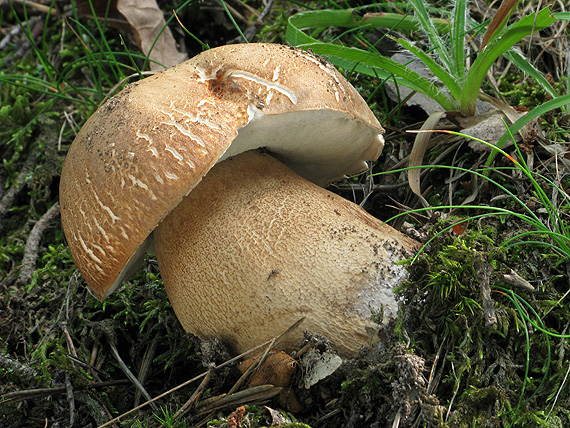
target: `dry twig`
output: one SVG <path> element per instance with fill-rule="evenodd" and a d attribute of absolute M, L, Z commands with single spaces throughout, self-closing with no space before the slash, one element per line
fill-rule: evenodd
<path fill-rule="evenodd" d="M 33 154 L 27 158 L 22 167 L 17 177 L 14 182 L 11 186 L 2 196 L 0 200 L 0 222 L 5 215 L 12 206 L 15 199 L 18 194 L 22 191 L 31 171 L 32 171 L 36 161 L 35 155 Z"/>
<path fill-rule="evenodd" d="M 32 229 L 28 237 L 25 248 L 21 268 L 18 279 L 21 284 L 28 284 L 32 278 L 35 268 L 38 255 L 38 250 L 43 233 L 54 219 L 59 215 L 60 211 L 59 203 L 56 202 L 36 223 Z"/>
<path fill-rule="evenodd" d="M 295 323 L 279 336 L 263 343 L 215 367 L 212 369 L 219 369 L 229 365 L 241 359 L 254 353 L 272 343 L 276 346 L 292 332 L 298 328 L 305 318 L 302 318 Z M 174 392 L 194 382 L 207 376 L 210 371 L 210 370 L 186 381 L 173 388 L 134 408 L 113 419 L 98 427 L 99 428 L 104 428 L 118 422 L 122 418 Z M 264 391 L 266 395 L 268 391 Z M 278 394 L 279 390 L 275 393 Z"/>

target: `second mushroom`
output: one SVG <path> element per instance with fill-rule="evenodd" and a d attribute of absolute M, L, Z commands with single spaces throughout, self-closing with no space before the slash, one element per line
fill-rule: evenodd
<path fill-rule="evenodd" d="M 399 307 L 393 291 L 406 277 L 406 270 L 396 263 L 418 248 L 416 242 L 376 219 L 356 205 L 320 187 L 367 168 L 365 161 L 377 159 L 383 147 L 383 130 L 365 102 L 337 70 L 318 56 L 290 47 L 268 44 L 228 45 L 205 52 L 177 66 L 129 86 L 102 106 L 84 125 L 69 150 L 62 173 L 60 192 L 63 227 L 75 261 L 93 292 L 102 300 L 111 293 L 139 266 L 146 250 L 154 247 L 168 296 L 184 329 L 202 338 L 217 337 L 227 342 L 236 352 L 244 351 L 279 334 L 303 316 L 303 330 L 326 336 L 340 355 L 351 355 L 370 342 L 374 313 L 382 313 L 385 321 L 394 318 Z M 282 347 L 293 348 L 303 337 L 302 331 L 289 337 Z"/>

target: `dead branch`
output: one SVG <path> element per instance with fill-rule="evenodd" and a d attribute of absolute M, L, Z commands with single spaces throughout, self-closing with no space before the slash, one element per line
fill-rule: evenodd
<path fill-rule="evenodd" d="M 22 284 L 29 284 L 35 270 L 37 257 L 38 257 L 38 250 L 42 235 L 49 225 L 60 212 L 60 208 L 59 203 L 56 202 L 36 223 L 29 235 L 27 240 L 18 280 Z"/>

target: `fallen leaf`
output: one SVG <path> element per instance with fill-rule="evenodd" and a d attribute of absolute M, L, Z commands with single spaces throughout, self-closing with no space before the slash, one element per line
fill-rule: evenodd
<path fill-rule="evenodd" d="M 270 413 L 272 420 L 270 427 L 277 426 L 279 426 L 292 423 L 292 421 L 289 417 L 285 416 L 282 412 L 278 411 L 266 406 L 264 406 L 266 410 Z"/>
<path fill-rule="evenodd" d="M 240 406 L 230 414 L 227 420 L 227 428 L 237 428 L 241 427 L 241 422 L 246 411 L 246 410 L 244 406 Z"/>
<path fill-rule="evenodd" d="M 269 384 L 282 387 L 290 385 L 296 370 L 297 365 L 297 361 L 283 351 L 270 351 L 266 358 L 252 375 L 248 383 L 249 386 L 255 386 Z M 242 362 L 237 368 L 244 374 L 249 367 L 257 361 L 262 356 L 258 355 Z"/>
<path fill-rule="evenodd" d="M 428 147 L 432 134 L 431 132 L 419 132 L 416 136 L 412 150 L 410 155 L 409 166 L 411 168 L 408 172 L 408 180 L 410 188 L 418 197 L 422 203 L 424 207 L 428 207 L 429 203 L 425 199 L 422 194 L 420 181 L 421 169 L 416 167 L 423 165 L 423 158 Z M 420 130 L 427 131 L 436 129 L 440 120 L 445 114 L 443 111 L 436 111 L 431 114 L 422 126 Z"/>
<path fill-rule="evenodd" d="M 460 222 L 453 225 L 452 228 L 453 232 L 457 235 L 462 235 L 467 228 L 469 223 L 468 220 L 467 220 Z"/>
<path fill-rule="evenodd" d="M 162 12 L 159 8 L 156 0 L 117 0 L 117 9 L 125 18 L 129 23 L 136 38 L 137 43 L 142 52 L 150 58 L 150 69 L 155 71 L 164 69 L 177 64 L 186 59 L 187 55 L 178 51 L 175 40 L 170 30 L 167 26 Z"/>
<path fill-rule="evenodd" d="M 471 122 L 464 121 L 461 133 L 484 141 L 492 145 L 496 144 L 506 131 L 505 123 L 510 126 L 511 122 L 503 112 L 497 110 L 493 110 L 485 114 L 477 116 L 471 118 Z M 476 152 L 490 152 L 492 148 L 476 140 L 469 140 L 469 146 Z M 513 141 L 508 141 L 503 148 L 510 146 Z M 520 140 L 518 133 L 516 136 Z"/>
<path fill-rule="evenodd" d="M 278 397 L 279 404 L 293 413 L 301 412 L 302 408 L 290 386 L 292 382 L 298 365 L 297 361 L 286 353 L 281 351 L 270 351 L 251 376 L 247 386 L 254 387 L 260 385 L 269 384 L 283 388 Z M 244 373 L 263 356 L 261 354 L 243 361 L 237 368 Z"/>

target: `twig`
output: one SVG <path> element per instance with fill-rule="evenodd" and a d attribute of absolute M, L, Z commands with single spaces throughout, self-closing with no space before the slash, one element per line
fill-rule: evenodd
<path fill-rule="evenodd" d="M 78 359 L 77 351 L 76 350 L 71 336 L 67 327 L 67 321 L 66 323 L 65 321 L 61 323 L 61 327 L 64 333 L 65 338 L 68 349 L 68 352 L 76 359 Z"/>
<path fill-rule="evenodd" d="M 5 37 L 0 40 L 0 50 L 4 49 L 10 42 L 12 38 L 12 37 L 16 36 L 20 31 L 21 33 L 21 27 L 18 25 L 14 25 L 8 30 L 4 30 L 3 34 L 6 34 Z"/>
<path fill-rule="evenodd" d="M 239 4 L 240 6 L 244 8 L 251 14 L 257 17 L 259 17 L 260 14 L 259 13 L 256 9 L 246 3 L 242 0 L 234 0 L 234 2 Z"/>
<path fill-rule="evenodd" d="M 117 422 L 122 418 L 174 392 L 208 375 L 209 371 L 207 371 L 184 382 L 173 388 L 134 408 L 99 426 L 98 428 L 104 428 Z M 275 338 L 267 341 L 213 368 L 214 369 L 219 369 L 231 364 L 238 360 L 250 355 L 265 347 L 273 341 L 275 341 L 274 346 L 276 346 L 292 332 L 298 328 L 300 324 L 304 321 L 305 317 L 303 317 L 290 327 L 276 339 Z"/>
<path fill-rule="evenodd" d="M 10 373 L 18 377 L 21 382 L 26 384 L 31 383 L 38 374 L 34 369 L 24 364 L 17 360 L 12 358 L 8 355 L 0 351 L 0 368 L 6 369 Z M 4 396 L 0 396 L 1 400 Z"/>
<path fill-rule="evenodd" d="M 401 416 L 401 408 L 400 408 L 394 418 L 394 420 L 392 424 L 392 428 L 398 428 L 400 424 Z"/>
<path fill-rule="evenodd" d="M 570 373 L 570 365 L 569 365 L 563 380 L 558 389 L 553 401 L 552 406 L 549 412 L 546 417 L 547 421 L 550 416 L 550 415 L 554 409 L 555 406 L 558 400 L 559 396 L 565 385 L 568 379 L 568 377 Z"/>
<path fill-rule="evenodd" d="M 71 383 L 71 377 L 67 371 L 65 374 L 65 385 L 67 396 L 67 400 L 69 404 L 69 410 L 70 414 L 69 419 L 69 427 L 73 427 L 75 420 L 75 401 L 73 387 Z"/>
<path fill-rule="evenodd" d="M 154 358 L 158 344 L 158 337 L 156 337 L 147 348 L 144 355 L 138 375 L 138 379 L 140 380 L 141 384 L 145 383 L 148 376 L 150 370 L 151 364 Z M 135 393 L 134 404 L 135 406 L 140 404 L 141 391 L 137 389 Z"/>
<path fill-rule="evenodd" d="M 196 389 L 192 395 L 186 402 L 182 407 L 180 407 L 174 416 L 174 419 L 180 418 L 186 414 L 195 404 L 205 389 L 208 383 L 211 378 L 212 368 L 210 368 L 206 374 L 206 375 L 200 384 Z"/>
<path fill-rule="evenodd" d="M 250 41 L 252 40 L 256 33 L 258 29 L 263 25 L 263 21 L 267 16 L 270 12 L 273 4 L 273 0 L 269 0 L 266 5 L 263 11 L 259 14 L 256 13 L 258 16 L 254 24 L 249 26 L 244 32 L 245 38 Z M 246 6 L 245 4 L 242 5 Z"/>
<path fill-rule="evenodd" d="M 238 404 L 239 403 L 245 403 L 254 402 L 260 400 L 265 401 L 274 397 L 280 393 L 283 388 L 268 384 L 254 387 L 228 395 L 229 394 L 224 394 L 206 400 L 199 405 L 200 415 L 207 413 L 211 411 Z"/>
<path fill-rule="evenodd" d="M 38 250 L 42 235 L 50 224 L 60 212 L 60 205 L 56 202 L 36 223 L 29 235 L 26 244 L 20 272 L 19 271 L 18 281 L 22 284 L 29 284 L 35 270 L 37 257 L 38 257 Z"/>
<path fill-rule="evenodd" d="M 134 374 L 131 371 L 122 359 L 114 342 L 114 337 L 104 328 L 101 329 L 105 334 L 107 338 L 113 355 L 117 361 L 121 368 L 125 374 L 148 401 L 151 401 L 150 406 L 157 412 L 158 408 L 150 395 Z"/>
<path fill-rule="evenodd" d="M 34 153 L 27 158 L 22 167 L 15 181 L 7 191 L 5 192 L 0 200 L 0 221 L 11 207 L 18 193 L 23 190 L 25 183 L 28 178 L 30 173 L 32 170 L 36 160 Z"/>
<path fill-rule="evenodd" d="M 444 345 L 446 341 L 444 337 L 439 347 L 436 355 L 433 362 L 428 381 L 428 385 L 426 389 L 427 394 L 432 394 L 435 389 L 436 389 L 439 382 L 440 374 L 436 375 L 436 370 L 438 363 L 441 358 Z M 442 369 L 445 364 L 445 362 L 443 362 Z M 445 357 L 444 355 L 443 361 L 445 361 Z M 447 355 L 447 350 L 446 353 Z"/>
<path fill-rule="evenodd" d="M 502 281 L 510 285 L 529 291 L 535 291 L 534 287 L 526 280 L 519 275 L 518 273 L 511 269 L 508 269 L 508 273 L 501 275 Z"/>
<path fill-rule="evenodd" d="M 0 396 L 0 405 L 4 404 L 8 404 L 38 397 L 42 397 L 48 395 L 66 393 L 67 391 L 66 387 L 62 386 L 63 387 L 41 388 L 17 391 L 4 394 Z M 129 383 L 129 379 L 122 379 L 112 381 L 98 382 L 79 387 L 76 388 L 82 390 L 93 388 L 101 388 Z"/>
<path fill-rule="evenodd" d="M 273 340 L 264 351 L 263 355 L 259 358 L 247 369 L 233 386 L 227 394 L 230 395 L 236 392 L 254 370 L 257 370 L 266 359 L 269 352 L 274 346 L 275 339 Z"/>
<path fill-rule="evenodd" d="M 58 9 L 42 4 L 38 2 L 26 0 L 27 1 L 21 0 L 11 0 L 16 6 L 21 7 L 25 9 L 28 8 L 34 11 L 45 14 L 52 14 L 56 17 L 62 16 Z M 3 6 L 9 2 L 2 0 L 0 2 L 0 6 Z"/>
<path fill-rule="evenodd" d="M 460 385 L 461 379 L 457 377 L 457 376 L 453 362 L 451 362 L 451 366 L 454 378 L 455 378 L 455 383 L 452 397 L 451 398 L 444 420 L 444 422 L 447 422 L 451 413 L 451 410 L 455 399 L 458 393 Z"/>
<path fill-rule="evenodd" d="M 264 10 L 259 16 L 255 23 L 247 28 L 244 32 L 245 35 L 247 39 L 251 41 L 254 37 L 258 30 L 263 24 L 263 20 L 267 15 L 270 11 L 273 1 L 274 0 L 270 0 Z"/>

